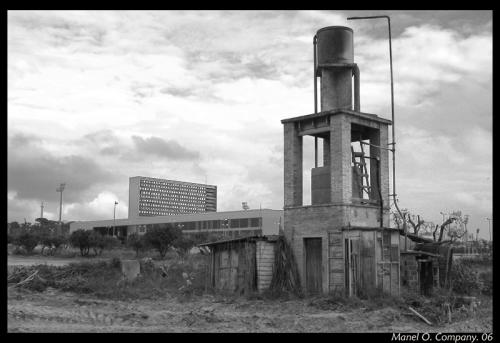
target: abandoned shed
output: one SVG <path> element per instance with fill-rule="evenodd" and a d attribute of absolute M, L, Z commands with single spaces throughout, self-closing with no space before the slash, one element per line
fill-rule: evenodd
<path fill-rule="evenodd" d="M 439 255 L 430 253 L 423 251 L 408 250 L 401 252 L 401 286 L 407 289 L 408 291 L 428 296 L 432 295 L 434 287 L 439 287 L 439 268 L 438 261 Z"/>
<path fill-rule="evenodd" d="M 453 258 L 453 245 L 449 242 L 427 242 L 425 243 L 421 243 L 416 245 L 415 250 L 423 252 L 431 253 L 437 255 L 437 260 L 439 271 L 440 278 L 439 279 L 439 286 L 446 288 L 450 286 L 451 277 L 451 273 Z"/>
<path fill-rule="evenodd" d="M 433 294 L 434 287 L 447 287 L 449 284 L 452 262 L 453 248 L 449 242 L 435 242 L 429 239 L 412 234 L 404 234 L 404 231 L 400 230 L 401 245 L 401 285 L 409 291 L 429 296 Z"/>
<path fill-rule="evenodd" d="M 208 279 L 210 286 L 217 290 L 239 293 L 240 294 L 252 292 L 256 290 L 260 292 L 269 288 L 272 279 L 273 267 L 275 257 L 274 253 L 277 236 L 250 236 L 200 244 L 199 247 L 206 247 L 210 249 L 210 259 Z"/>

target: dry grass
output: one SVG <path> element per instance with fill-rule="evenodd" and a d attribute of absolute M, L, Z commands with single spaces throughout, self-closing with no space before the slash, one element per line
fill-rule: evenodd
<path fill-rule="evenodd" d="M 173 294 L 186 297 L 196 294 L 200 294 L 205 291 L 206 271 L 204 260 L 205 256 L 199 255 L 193 255 L 185 259 L 172 259 L 163 262 L 163 269 L 153 262 L 142 262 L 141 274 L 132 282 L 125 281 L 122 276 L 120 263 L 118 258 L 113 258 L 108 261 L 73 263 L 67 266 L 51 266 L 45 265 L 14 267 L 9 268 L 8 283 L 10 287 L 25 279 L 34 272 L 38 271 L 37 277 L 20 287 L 40 292 L 49 287 L 81 294 L 91 294 L 100 298 L 115 299 L 133 299 L 152 298 L 167 294 Z"/>

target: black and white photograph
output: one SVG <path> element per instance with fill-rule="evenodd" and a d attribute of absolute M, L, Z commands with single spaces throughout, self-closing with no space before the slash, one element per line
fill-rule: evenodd
<path fill-rule="evenodd" d="M 493 336 L 493 10 L 7 10 L 7 333 L 382 333 L 390 341 L 492 342 Z"/>

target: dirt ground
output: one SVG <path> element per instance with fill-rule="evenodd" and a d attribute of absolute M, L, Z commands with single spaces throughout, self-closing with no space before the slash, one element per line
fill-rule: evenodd
<path fill-rule="evenodd" d="M 194 296 L 188 299 L 171 297 L 149 300 L 117 301 L 99 299 L 49 288 L 42 293 L 16 289 L 8 290 L 8 332 L 15 332 L 436 332 L 492 332 L 492 315 L 473 314 L 465 320 L 442 326 L 429 326 L 414 316 L 390 307 L 374 310 L 364 308 L 335 310 L 323 310 L 310 305 L 311 299 L 304 299 L 283 301 L 277 300 L 248 300 L 244 298 L 223 298 L 210 295 Z"/>

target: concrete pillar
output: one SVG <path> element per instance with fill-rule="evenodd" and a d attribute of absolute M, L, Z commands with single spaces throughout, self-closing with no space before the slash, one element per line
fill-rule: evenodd
<path fill-rule="evenodd" d="M 341 114 L 330 117 L 330 159 L 331 181 L 331 203 L 339 203 L 350 204 L 352 195 L 352 182 L 351 159 L 351 123 L 348 116 Z"/>
<path fill-rule="evenodd" d="M 385 149 L 381 149 L 380 154 L 381 178 L 381 190 L 384 204 L 384 208 L 389 206 L 389 191 L 390 193 L 389 186 L 390 183 L 389 178 L 389 151 Z M 382 124 L 379 132 L 380 142 L 380 146 L 388 148 L 388 126 Z"/>
<path fill-rule="evenodd" d="M 321 111 L 325 111 L 335 109 L 343 109 L 352 110 L 352 69 L 347 67 L 338 67 L 334 68 L 324 68 L 321 72 Z"/>
<path fill-rule="evenodd" d="M 298 135 L 297 124 L 293 122 L 284 123 L 284 206 L 302 206 L 302 137 Z"/>

